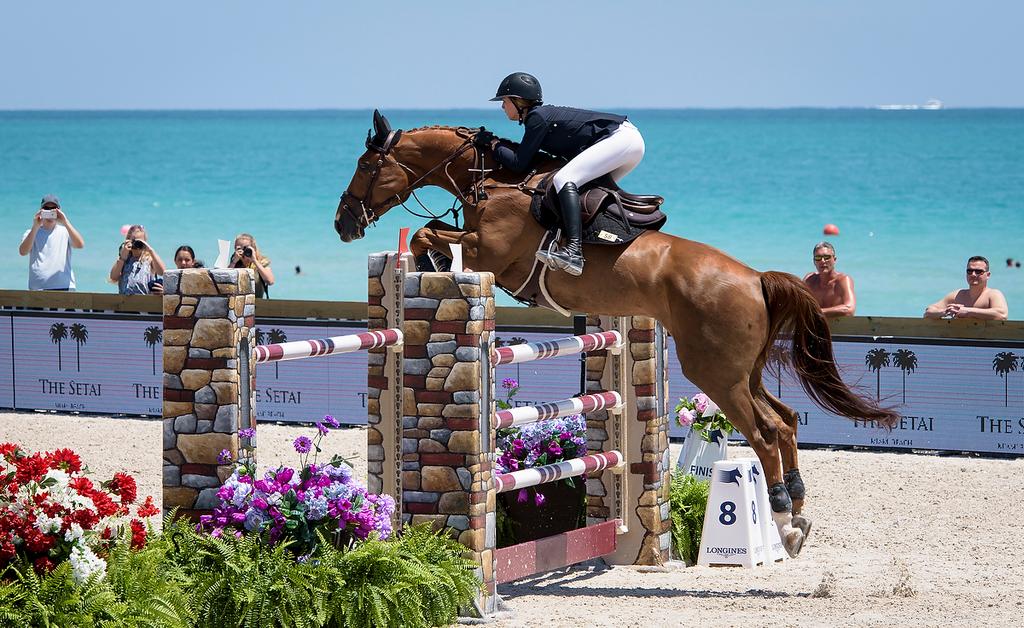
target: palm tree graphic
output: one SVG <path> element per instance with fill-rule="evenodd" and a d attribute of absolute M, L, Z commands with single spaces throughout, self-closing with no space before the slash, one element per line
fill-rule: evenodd
<path fill-rule="evenodd" d="M 68 329 L 66 325 L 58 322 L 51 325 L 49 329 L 49 336 L 52 342 L 58 346 L 58 370 L 62 371 L 62 366 L 61 345 L 62 341 L 68 338 Z"/>
<path fill-rule="evenodd" d="M 84 324 L 80 323 L 71 324 L 70 331 L 70 336 L 76 343 L 76 370 L 80 372 L 80 352 L 81 346 L 87 343 L 88 337 L 88 331 Z"/>
<path fill-rule="evenodd" d="M 787 343 L 778 342 L 773 344 L 769 352 L 768 361 L 771 366 L 771 370 L 777 379 L 777 399 L 782 397 L 781 390 L 782 378 L 784 369 L 791 361 L 791 349 Z"/>
<path fill-rule="evenodd" d="M 1018 367 L 1018 360 L 1024 362 L 1024 356 L 1018 356 L 1011 352 L 999 352 L 993 359 L 993 368 L 1004 380 L 1004 407 L 1008 407 L 1008 383 L 1009 373 L 1016 371 Z"/>
<path fill-rule="evenodd" d="M 871 371 L 876 372 L 876 400 L 880 400 L 880 370 L 884 367 L 890 366 L 890 353 L 883 348 L 873 348 L 865 355 L 865 363 Z"/>
<path fill-rule="evenodd" d="M 155 346 L 162 341 L 162 329 L 158 326 L 149 326 L 144 331 L 144 341 L 151 347 L 152 353 L 152 371 L 155 376 Z"/>
<path fill-rule="evenodd" d="M 903 373 L 902 384 L 902 402 L 906 404 L 906 376 L 914 371 L 918 365 L 916 354 L 912 351 L 907 349 L 899 349 L 892 354 L 893 362 L 893 366 L 901 369 Z"/>
<path fill-rule="evenodd" d="M 268 332 L 267 337 L 270 344 L 275 344 L 282 343 L 287 341 L 287 336 L 285 332 L 278 328 L 273 328 Z M 275 369 L 275 379 L 277 379 L 279 375 L 279 361 L 274 361 Z"/>
<path fill-rule="evenodd" d="M 260 345 L 265 344 L 266 340 L 266 334 L 261 328 L 257 327 L 255 330 L 255 344 Z"/>

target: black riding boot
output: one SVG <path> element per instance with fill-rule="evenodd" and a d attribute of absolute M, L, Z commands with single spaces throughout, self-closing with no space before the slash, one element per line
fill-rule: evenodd
<path fill-rule="evenodd" d="M 571 275 L 578 276 L 582 274 L 584 263 L 581 238 L 582 224 L 582 210 L 577 186 L 573 182 L 568 182 L 563 186 L 558 195 L 566 238 L 566 243 L 563 248 L 553 244 L 550 250 L 541 250 L 536 253 L 536 258 L 553 270 L 562 270 Z"/>

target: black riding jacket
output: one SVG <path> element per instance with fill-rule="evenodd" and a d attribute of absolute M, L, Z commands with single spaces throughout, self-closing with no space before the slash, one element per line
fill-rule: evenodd
<path fill-rule="evenodd" d="M 590 111 L 576 108 L 542 105 L 531 108 L 524 120 L 525 132 L 522 140 L 518 145 L 503 140 L 496 149 L 495 158 L 503 166 L 515 172 L 526 172 L 539 149 L 556 157 L 571 159 L 613 132 L 626 120 L 626 116 Z"/>

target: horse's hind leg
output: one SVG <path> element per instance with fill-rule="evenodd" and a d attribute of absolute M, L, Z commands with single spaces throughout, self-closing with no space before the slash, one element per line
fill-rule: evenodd
<path fill-rule="evenodd" d="M 761 386 L 758 394 L 784 422 L 786 427 L 779 431 L 779 438 L 778 442 L 784 471 L 783 476 L 786 488 L 792 501 L 793 524 L 801 529 L 805 535 L 809 534 L 812 522 L 802 514 L 805 496 L 805 487 L 799 472 L 798 461 L 798 449 L 797 432 L 799 424 L 799 414 L 769 392 L 765 387 Z"/>
<path fill-rule="evenodd" d="M 774 520 L 779 530 L 783 545 L 791 557 L 795 557 L 801 550 L 805 536 L 804 532 L 793 525 L 792 504 L 789 493 L 784 482 L 779 450 L 780 432 L 785 431 L 785 426 L 780 425 L 771 408 L 759 407 L 746 383 L 742 383 L 720 393 L 708 393 L 718 404 L 727 416 L 746 438 L 761 462 L 764 470 Z"/>

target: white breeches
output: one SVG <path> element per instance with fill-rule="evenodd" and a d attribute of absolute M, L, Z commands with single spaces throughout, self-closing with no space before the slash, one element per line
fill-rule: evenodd
<path fill-rule="evenodd" d="M 615 181 L 619 181 L 636 167 L 644 156 L 645 148 L 644 140 L 636 127 L 627 120 L 622 123 L 611 135 L 586 149 L 566 164 L 554 177 L 554 188 L 559 192 L 566 183 L 573 182 L 579 187 L 605 174 L 610 174 Z"/>

